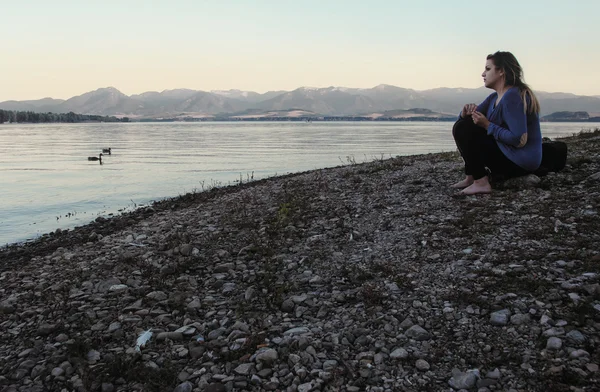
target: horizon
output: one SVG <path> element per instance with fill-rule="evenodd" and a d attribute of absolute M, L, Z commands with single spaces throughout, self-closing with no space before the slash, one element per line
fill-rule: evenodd
<path fill-rule="evenodd" d="M 501 8 L 517 10 L 518 21 L 506 22 L 511 28 L 504 27 L 491 8 L 481 9 L 481 2 L 463 1 L 460 7 L 440 0 L 431 0 L 425 4 L 402 5 L 390 0 L 378 0 L 371 2 L 331 0 L 326 3 L 308 0 L 300 7 L 290 3 L 260 0 L 250 4 L 233 0 L 194 2 L 190 0 L 174 0 L 146 6 L 142 0 L 131 0 L 125 4 L 112 0 L 79 3 L 73 0 L 60 0 L 50 3 L 40 0 L 32 0 L 26 4 L 14 2 L 4 6 L 0 34 L 11 39 L 3 42 L 3 60 L 0 64 L 0 102 L 9 100 L 66 99 L 110 85 L 129 96 L 151 91 L 186 89 L 208 91 L 233 89 L 263 93 L 270 91 L 291 91 L 303 86 L 366 88 L 386 84 L 420 91 L 443 87 L 473 89 L 483 86 L 481 76 L 487 54 L 500 50 L 512 51 L 523 67 L 525 80 L 534 91 L 561 92 L 587 96 L 600 96 L 600 86 L 590 82 L 600 80 L 600 68 L 587 65 L 600 62 L 595 26 L 600 10 L 600 1 L 582 0 L 574 7 L 556 0 L 527 2 L 506 0 Z"/>
<path fill-rule="evenodd" d="M 182 87 L 162 90 L 148 90 L 129 94 L 114 86 L 99 87 L 95 89 L 83 92 L 66 98 L 60 97 L 44 96 L 36 98 L 31 98 L 18 100 L 14 99 L 0 100 L 0 103 L 14 101 L 34 101 L 46 99 L 66 100 L 99 90 L 106 89 L 115 89 L 129 97 L 146 93 L 153 92 L 162 93 L 167 91 L 184 90 L 189 90 L 212 93 L 219 92 L 237 91 L 246 92 L 254 92 L 260 94 L 277 91 L 282 91 L 282 93 L 294 91 L 302 88 L 311 89 L 341 88 L 356 89 L 371 89 L 382 85 L 410 89 L 419 92 L 438 89 L 458 89 L 473 90 L 483 88 L 486 86 L 474 87 L 453 87 L 443 86 L 420 90 L 409 88 L 411 87 L 397 86 L 385 83 L 381 83 L 375 86 L 367 87 L 337 86 L 325 86 L 321 87 L 307 86 L 300 86 L 290 90 L 278 90 L 260 91 L 242 90 L 234 88 L 228 89 L 201 90 Z M 548 91 L 534 90 L 534 94 L 540 92 L 554 94 L 573 94 L 579 96 L 583 96 L 600 98 L 600 96 L 594 95 L 589 95 L 577 94 L 567 91 Z"/>

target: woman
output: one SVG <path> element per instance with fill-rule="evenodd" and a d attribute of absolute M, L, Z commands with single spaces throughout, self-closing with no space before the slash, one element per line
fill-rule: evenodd
<path fill-rule="evenodd" d="M 490 183 L 489 174 L 505 178 L 522 176 L 534 172 L 540 166 L 542 155 L 542 139 L 539 118 L 539 103 L 534 93 L 523 81 L 523 71 L 515 56 L 509 52 L 498 52 L 487 56 L 486 66 L 482 76 L 486 87 L 495 90 L 480 105 L 466 104 L 453 128 L 453 136 L 465 163 L 465 178 L 451 187 L 456 188 L 464 188 L 459 194 L 468 195 L 490 193 L 492 189 Z"/>

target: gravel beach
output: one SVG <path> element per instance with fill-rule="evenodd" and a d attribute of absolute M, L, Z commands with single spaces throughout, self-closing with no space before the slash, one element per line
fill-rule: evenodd
<path fill-rule="evenodd" d="M 600 391 L 600 129 L 564 139 L 570 150 L 565 170 L 542 177 L 531 176 L 496 184 L 493 194 L 456 198 L 448 186 L 462 178 L 462 161 L 457 152 L 400 157 L 278 177 L 172 198 L 112 219 L 99 218 L 85 226 L 49 234 L 34 242 L 0 248 L 0 391 L 300 391 Z"/>

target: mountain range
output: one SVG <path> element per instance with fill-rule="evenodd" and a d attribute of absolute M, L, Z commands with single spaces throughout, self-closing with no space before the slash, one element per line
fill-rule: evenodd
<path fill-rule="evenodd" d="M 250 91 L 232 90 L 203 91 L 187 89 L 177 89 L 158 92 L 152 91 L 129 96 L 112 87 L 102 88 L 65 100 L 49 98 L 34 100 L 0 102 L 0 109 L 7 110 L 63 113 L 72 112 L 84 114 L 138 118 L 215 117 L 255 117 L 286 113 L 298 113 L 303 116 L 378 116 L 385 112 L 402 111 L 418 108 L 451 115 L 457 114 L 465 103 L 480 103 L 492 91 L 483 87 L 474 89 L 462 88 L 439 88 L 421 91 L 382 84 L 371 88 L 364 89 L 358 88 L 334 87 L 319 88 L 301 87 L 291 91 L 270 91 L 262 94 Z M 536 92 L 542 108 L 541 116 L 560 111 L 585 111 L 593 115 L 600 115 L 600 96 L 584 96 L 567 93 Z"/>

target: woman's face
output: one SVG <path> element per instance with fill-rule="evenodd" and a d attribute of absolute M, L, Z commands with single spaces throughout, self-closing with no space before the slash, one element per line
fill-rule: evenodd
<path fill-rule="evenodd" d="M 501 69 L 497 69 L 492 59 L 488 59 L 486 62 L 485 69 L 482 75 L 484 81 L 484 85 L 488 88 L 495 89 L 503 86 L 504 82 L 504 74 Z"/>

